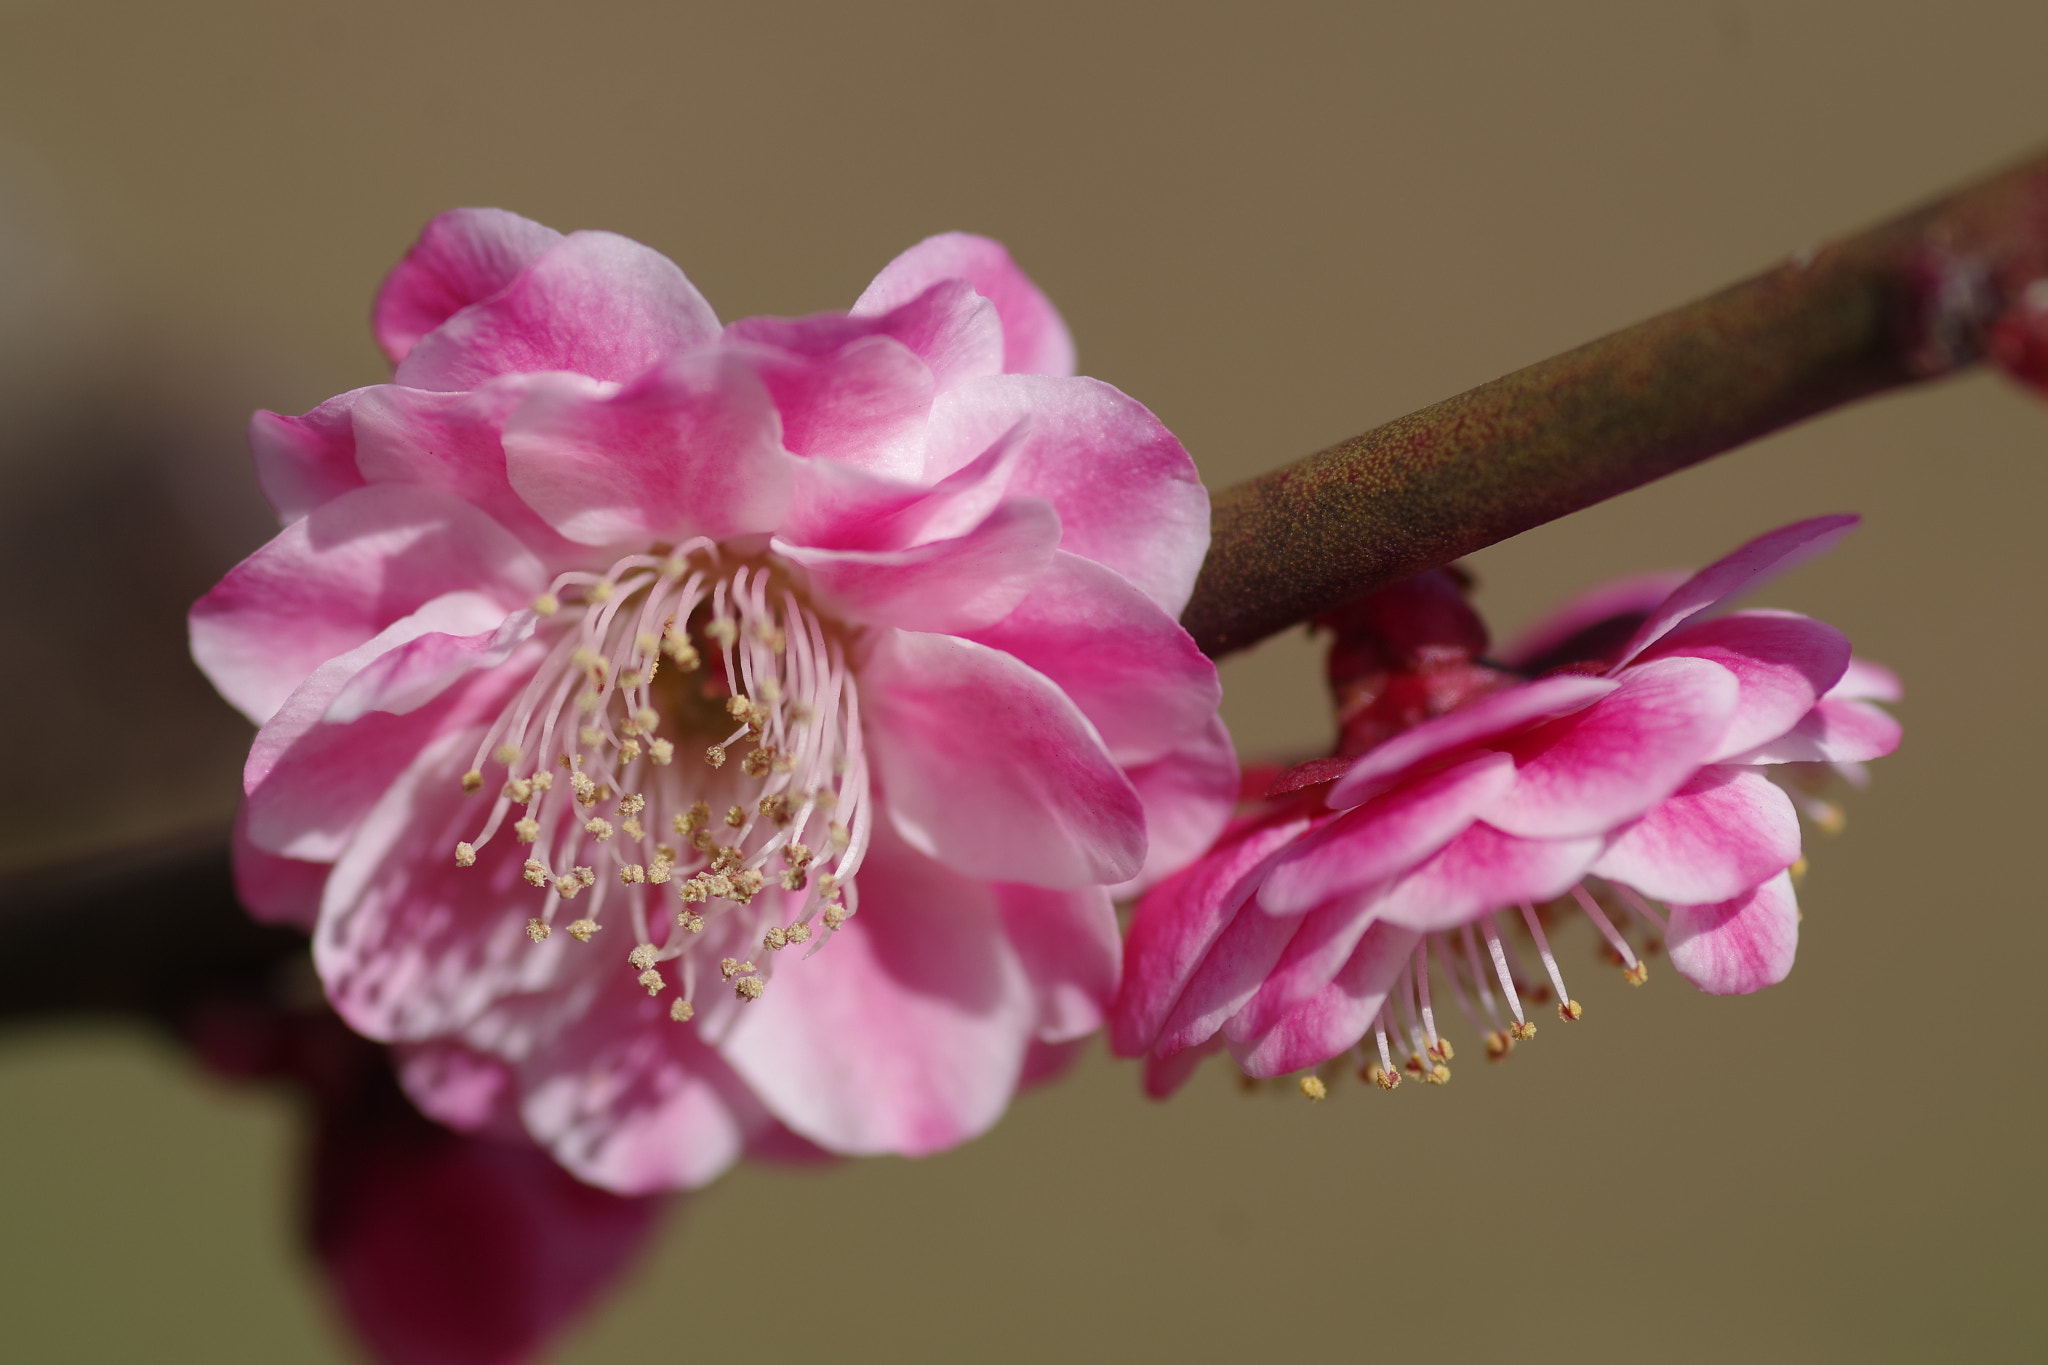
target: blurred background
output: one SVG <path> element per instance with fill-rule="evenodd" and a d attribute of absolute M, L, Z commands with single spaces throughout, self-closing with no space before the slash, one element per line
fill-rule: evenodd
<path fill-rule="evenodd" d="M 1085 369 L 1151 404 L 1219 487 L 1701 293 L 2012 159 L 2048 140 L 2048 6 L 2004 3 L 1123 4 L 532 3 L 0 0 L 0 549 L 10 781 L 0 788 L 0 874 L 120 845 L 210 841 L 232 813 L 248 731 L 187 664 L 184 608 L 274 528 L 249 476 L 241 428 L 256 406 L 292 412 L 385 375 L 365 322 L 374 287 L 431 213 L 458 204 L 502 205 L 561 228 L 611 227 L 673 255 L 725 317 L 844 307 L 897 250 L 949 227 L 1001 236 L 1067 314 Z M 1632 992 L 1578 940 L 1565 952 L 1587 1020 L 1439 1089 L 1246 1094 L 1216 1065 L 1164 1106 L 1098 1052 L 984 1139 L 938 1159 L 739 1172 L 694 1200 L 559 1360 L 1230 1360 L 1261 1356 L 1606 1361 L 2041 1359 L 2047 1106 L 2033 1077 L 2048 931 L 2036 917 L 2048 713 L 2035 703 L 2048 558 L 2048 406 L 1983 373 L 1845 410 L 1477 556 L 1482 604 L 1501 635 L 1571 590 L 1632 569 L 1695 566 L 1767 527 L 1822 511 L 1861 510 L 1867 528 L 1766 598 L 1826 618 L 1907 679 L 1907 739 L 1835 839 L 1812 838 L 1800 964 L 1784 987 L 1744 1000 L 1699 997 L 1666 969 Z M 81 1021 L 0 1031 L 0 1359 L 344 1362 L 360 1359 L 300 1242 L 301 1103 L 285 1090 L 229 1086 L 141 1026 Z M 1226 711 L 1245 755 L 1313 752 L 1328 740 L 1315 648 L 1296 635 L 1226 664 Z"/>

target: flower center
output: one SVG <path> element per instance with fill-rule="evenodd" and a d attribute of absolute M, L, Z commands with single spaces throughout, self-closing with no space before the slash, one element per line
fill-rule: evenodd
<path fill-rule="evenodd" d="M 566 931 L 585 944 L 619 914 L 629 918 L 635 939 L 627 961 L 651 996 L 673 985 L 672 1019 L 690 1020 L 710 962 L 741 1001 L 760 998 L 771 972 L 772 952 L 813 939 L 814 924 L 833 931 L 858 907 L 854 879 L 867 845 L 872 813 L 855 683 L 837 627 L 809 607 L 783 568 L 771 560 L 735 560 L 701 538 L 664 555 L 626 555 L 603 574 L 565 573 L 532 605 L 549 652 L 527 685 L 488 729 L 462 785 L 472 794 L 484 789 L 487 764 L 504 769 L 503 787 L 477 838 L 457 844 L 456 861 L 465 868 L 505 827 L 528 852 L 522 874 L 542 900 L 526 931 L 536 944 L 550 937 L 566 903 L 588 894 Z"/>

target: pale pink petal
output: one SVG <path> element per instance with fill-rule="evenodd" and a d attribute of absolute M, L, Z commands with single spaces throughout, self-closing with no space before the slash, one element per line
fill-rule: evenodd
<path fill-rule="evenodd" d="M 1592 706 L 1501 743 L 1517 760 L 1516 785 L 1484 817 L 1503 831 L 1533 838 L 1570 838 L 1603 834 L 1667 798 L 1718 751 L 1738 703 L 1739 687 L 1733 674 L 1716 662 L 1676 656 L 1632 667 L 1620 675 L 1618 689 Z"/>
<path fill-rule="evenodd" d="M 946 635 L 894 630 L 882 637 L 860 672 L 860 700 L 880 787 L 896 829 L 916 848 L 970 876 L 1058 888 L 1122 882 L 1139 872 L 1145 857 L 1144 815 L 1137 796 L 1077 707 L 1049 680 L 1002 652 Z"/>
<path fill-rule="evenodd" d="M 507 420 L 503 438 L 511 485 L 563 537 L 587 546 L 680 540 L 695 536 L 722 538 L 774 530 L 789 507 L 792 459 L 781 449 L 777 417 L 766 389 L 742 357 L 710 349 L 675 359 L 619 390 L 566 375 L 536 380 L 522 404 Z"/>
<path fill-rule="evenodd" d="M 563 239 L 555 230 L 498 208 L 465 208 L 443 212 L 429 222 L 407 254 L 384 281 L 372 313 L 373 329 L 380 345 L 394 365 L 402 361 L 417 342 L 463 308 L 483 300 L 508 285 L 543 252 Z"/>
<path fill-rule="evenodd" d="M 1730 763 L 1769 764 L 1800 762 L 1859 763 L 1888 755 L 1896 750 L 1902 738 L 1902 725 L 1881 708 L 1861 701 L 1839 699 L 1831 693 L 1787 732 L 1732 759 Z"/>
<path fill-rule="evenodd" d="M 546 584 L 540 562 L 510 534 L 464 501 L 439 490 L 372 485 L 341 495 L 290 526 L 233 570 L 190 612 L 193 657 L 224 695 L 260 725 L 320 664 L 368 641 L 386 627 L 439 595 L 466 590 L 487 594 L 508 608 L 527 601 Z"/>
<path fill-rule="evenodd" d="M 1721 995 L 1749 993 L 1784 980 L 1793 965 L 1798 939 L 1798 907 L 1789 874 L 1781 873 L 1747 893 L 1717 905 L 1670 905 L 1668 950 L 1674 968 L 1706 993 Z"/>
<path fill-rule="evenodd" d="M 866 337 L 888 337 L 908 348 L 930 371 L 936 391 L 944 391 L 968 379 L 1003 373 L 1003 327 L 994 305 L 965 280 L 944 280 L 933 284 L 888 312 L 873 314 L 823 313 L 793 318 L 759 317 L 740 320 L 728 325 L 725 334 L 730 340 L 761 343 L 810 356 L 825 356 Z"/>
<path fill-rule="evenodd" d="M 499 1140 L 532 1143 L 519 1113 L 518 1075 L 510 1062 L 471 1047 L 457 1038 L 439 1038 L 394 1047 L 393 1058 L 402 1087 L 424 1115 L 450 1128 Z"/>
<path fill-rule="evenodd" d="M 1318 993 L 1299 1003 L 1262 1032 L 1232 1044 L 1233 1057 L 1244 1072 L 1255 1077 L 1271 1077 L 1320 1064 L 1357 1044 L 1383 1008 L 1389 993 L 1421 935 L 1384 922 L 1373 924 L 1340 970 Z"/>
<path fill-rule="evenodd" d="M 1038 1001 L 1002 925 L 992 888 L 915 853 L 879 826 L 860 874 L 860 908 L 814 957 L 780 965 L 763 998 L 746 1006 L 722 1051 L 781 1121 L 802 1135 L 839 1153 L 921 1155 L 947 1148 L 983 1131 L 999 1117 L 1016 1085 L 1037 1020 Z"/>
<path fill-rule="evenodd" d="M 357 402 L 375 389 L 355 389 L 330 399 L 297 418 L 259 409 L 251 418 L 248 439 L 260 488 L 283 523 L 293 522 L 322 504 L 366 482 L 357 465 L 353 415 Z"/>
<path fill-rule="evenodd" d="M 1074 347 L 1066 326 L 1054 306 L 1014 262 L 1001 244 L 986 237 L 956 232 L 931 237 L 904 252 L 882 270 L 850 311 L 857 316 L 883 314 L 909 303 L 933 285 L 951 279 L 965 280 L 994 305 L 1003 325 L 1005 372 L 1064 376 L 1074 374 Z"/>
<path fill-rule="evenodd" d="M 435 699 L 470 672 L 496 667 L 511 658 L 533 635 L 537 619 L 529 609 L 504 618 L 501 609 L 493 608 L 496 625 L 486 632 L 462 633 L 457 629 L 422 634 L 374 658 L 357 671 L 339 691 L 322 719 L 343 725 L 374 711 L 402 714 L 417 709 Z"/>
<path fill-rule="evenodd" d="M 966 534 L 988 518 L 1006 499 L 1011 471 L 1021 451 L 1021 424 L 966 465 L 929 486 L 863 471 L 837 461 L 809 459 L 796 462 L 795 491 L 779 537 L 788 543 L 832 550 L 894 550 Z"/>
<path fill-rule="evenodd" d="M 1210 853 L 1153 887 L 1138 904 L 1126 938 L 1124 975 L 1111 1021 L 1111 1047 L 1120 1056 L 1137 1057 L 1152 1050 L 1160 1032 L 1207 956 L 1257 887 L 1257 878 L 1272 853 L 1285 847 L 1310 826 L 1306 818 L 1296 817 L 1245 824 L 1225 834 Z M 1226 1014 L 1217 1015 L 1217 1028 Z"/>
<path fill-rule="evenodd" d="M 1688 576 L 1683 571 L 1645 573 L 1603 584 L 1580 595 L 1526 627 L 1509 643 L 1492 654 L 1503 665 L 1527 673 L 1541 673 L 1553 667 L 1592 661 L 1606 663 L 1625 646 L 1636 629 Z"/>
<path fill-rule="evenodd" d="M 781 419 L 783 445 L 797 455 L 843 462 L 863 470 L 913 479 L 923 471 L 925 426 L 936 389 L 930 369 L 911 350 L 886 335 L 858 339 L 823 358 L 760 345 L 733 348 L 749 361 L 766 386 Z"/>
<path fill-rule="evenodd" d="M 1749 611 L 1694 623 L 1672 633 L 1638 657 L 1638 664 L 1661 657 L 1693 657 L 1709 659 L 1728 669 L 1737 679 L 1739 690 L 1736 711 L 1715 760 L 1748 750 L 1789 730 L 1840 679 L 1850 657 L 1848 638 L 1831 626 L 1808 617 L 1784 612 Z"/>
<path fill-rule="evenodd" d="M 1482 823 L 1474 824 L 1419 868 L 1370 898 L 1365 909 L 1378 918 L 1422 932 L 1451 928 L 1509 904 L 1548 900 L 1563 893 L 1587 874 L 1603 847 L 1602 838 L 1530 839 L 1515 837 Z"/>
<path fill-rule="evenodd" d="M 561 974 L 565 954 L 586 948 L 563 934 L 534 945 L 523 932 L 535 901 L 521 874 L 526 849 L 502 834 L 479 852 L 475 866 L 458 869 L 453 852 L 456 842 L 474 838 L 490 805 L 490 795 L 464 796 L 458 782 L 480 737 L 475 730 L 457 730 L 426 746 L 363 818 L 328 881 L 314 944 L 315 962 L 337 1012 L 358 1031 L 382 1041 L 418 1041 L 458 1030 L 506 994 L 544 989 Z"/>
<path fill-rule="evenodd" d="M 1060 891 L 1000 882 L 992 889 L 1003 928 L 1030 982 L 1036 1004 L 1035 1037 L 1041 1041 L 1059 1043 L 1080 1038 L 1099 1030 L 1115 997 L 1121 969 L 1122 939 L 1107 888 L 1089 887 Z"/>
<path fill-rule="evenodd" d="M 1510 789 L 1515 781 L 1515 764 L 1507 754 L 1488 751 L 1373 798 L 1303 838 L 1279 860 L 1260 888 L 1259 905 L 1270 914 L 1299 915 L 1332 898 L 1366 889 L 1405 872 L 1437 852 Z"/>
<path fill-rule="evenodd" d="M 570 951 L 602 955 L 603 976 L 590 1010 L 522 1063 L 523 1117 L 527 1130 L 578 1178 L 616 1193 L 629 1195 L 702 1186 L 724 1173 L 771 1120 L 758 1099 L 696 1027 L 669 1019 L 669 998 L 650 998 L 636 984 L 617 945 L 607 949 L 600 941 L 590 945 L 570 944 Z"/>
<path fill-rule="evenodd" d="M 970 638 L 1010 653 L 1053 680 L 1088 716 L 1119 763 L 1128 766 L 1156 759 L 1205 727 L 1222 697 L 1215 667 L 1174 619 L 1119 575 L 1092 561 L 1060 551 L 1018 607 L 993 625 L 970 631 Z"/>
<path fill-rule="evenodd" d="M 501 291 L 460 311 L 418 342 L 397 367 L 395 381 L 410 388 L 468 390 L 500 374 L 570 371 L 599 380 L 625 382 L 668 358 L 717 339 L 720 327 L 709 305 L 675 265 L 651 249 L 614 233 L 579 231 L 547 249 Z"/>
<path fill-rule="evenodd" d="M 1144 868 L 1133 878 L 1110 888 L 1117 899 L 1134 898 L 1206 852 L 1222 832 L 1237 802 L 1240 772 L 1227 727 L 1213 714 L 1195 736 L 1160 758 L 1124 769 L 1145 810 L 1147 850 Z"/>
<path fill-rule="evenodd" d="M 1675 795 L 1623 830 L 1593 866 L 1595 875 L 1625 883 L 1650 898 L 1693 903 L 1719 902 L 1737 895 L 1792 865 L 1800 855 L 1800 831 L 1796 812 L 1786 794 L 1758 772 L 1719 765 L 1704 769 Z"/>
<path fill-rule="evenodd" d="M 1415 726 L 1372 748 L 1350 764 L 1325 800 L 1333 810 L 1352 807 L 1393 786 L 1411 770 L 1461 748 L 1495 741 L 1501 736 L 1539 722 L 1580 711 L 1616 690 L 1613 680 L 1574 675 L 1558 675 L 1496 693 Z"/>
<path fill-rule="evenodd" d="M 1841 679 L 1827 694 L 1833 699 L 1879 701 L 1894 703 L 1903 700 L 1903 687 L 1897 675 L 1891 669 L 1868 660 L 1852 657 Z"/>
<path fill-rule="evenodd" d="M 289 925 L 310 934 L 315 926 L 324 884 L 332 867 L 331 863 L 279 857 L 255 846 L 246 835 L 247 807 L 238 816 L 231 847 L 233 875 L 237 899 L 253 918 L 265 923 Z"/>
<path fill-rule="evenodd" d="M 858 624 L 957 634 L 986 628 L 1013 612 L 1050 568 L 1060 536 L 1058 516 L 1038 499 L 1014 499 L 1000 505 L 977 526 L 958 536 L 895 550 L 831 550 L 794 545 L 777 538 L 771 547 L 783 559 L 807 570 L 815 600 L 829 613 Z"/>
<path fill-rule="evenodd" d="M 365 391 L 355 411 L 356 465 L 370 482 L 424 485 L 449 491 L 486 513 L 525 542 L 547 562 L 559 565 L 588 553 L 562 538 L 511 488 L 502 438 L 504 422 L 521 401 L 531 381 L 525 376 L 507 376 L 470 391 L 447 393 L 385 385 Z"/>
<path fill-rule="evenodd" d="M 1859 516 L 1839 513 L 1798 522 L 1759 536 L 1699 572 L 1675 589 L 1659 608 L 1648 617 L 1622 651 L 1615 666 L 1620 667 L 1685 622 L 1830 549 L 1845 534 L 1861 522 Z"/>
<path fill-rule="evenodd" d="M 966 465 L 1015 431 L 1022 447 L 1008 482 L 1010 495 L 1044 497 L 1059 512 L 1063 528 L 1061 548 L 1115 569 L 1176 618 L 1185 605 L 1209 541 L 1208 497 L 1183 446 L 1144 406 L 1100 381 L 1008 375 L 972 381 L 940 397 L 933 407 L 926 478 L 934 481 Z"/>

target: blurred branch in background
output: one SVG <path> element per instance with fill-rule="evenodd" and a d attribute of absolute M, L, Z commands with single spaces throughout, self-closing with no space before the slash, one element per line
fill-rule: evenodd
<path fill-rule="evenodd" d="M 1763 275 L 1439 403 L 1215 495 L 1210 551 L 1182 621 L 1207 654 L 1218 658 L 1362 595 L 1647 483 L 1842 403 L 1969 368 L 1994 350 L 2012 371 L 2039 381 L 2048 345 L 2048 153 L 1876 228 L 1800 253 Z"/>

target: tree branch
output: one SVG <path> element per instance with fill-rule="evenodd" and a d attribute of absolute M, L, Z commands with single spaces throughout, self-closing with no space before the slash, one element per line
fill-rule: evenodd
<path fill-rule="evenodd" d="M 1994 327 L 2048 271 L 2048 155 L 2043 155 L 1888 223 L 1803 254 L 1743 283 L 1469 391 L 1220 493 L 1212 504 L 1212 544 L 1182 621 L 1206 653 L 1218 658 L 1358 596 L 1621 493 L 1845 402 L 1968 367 L 1984 357 Z"/>

